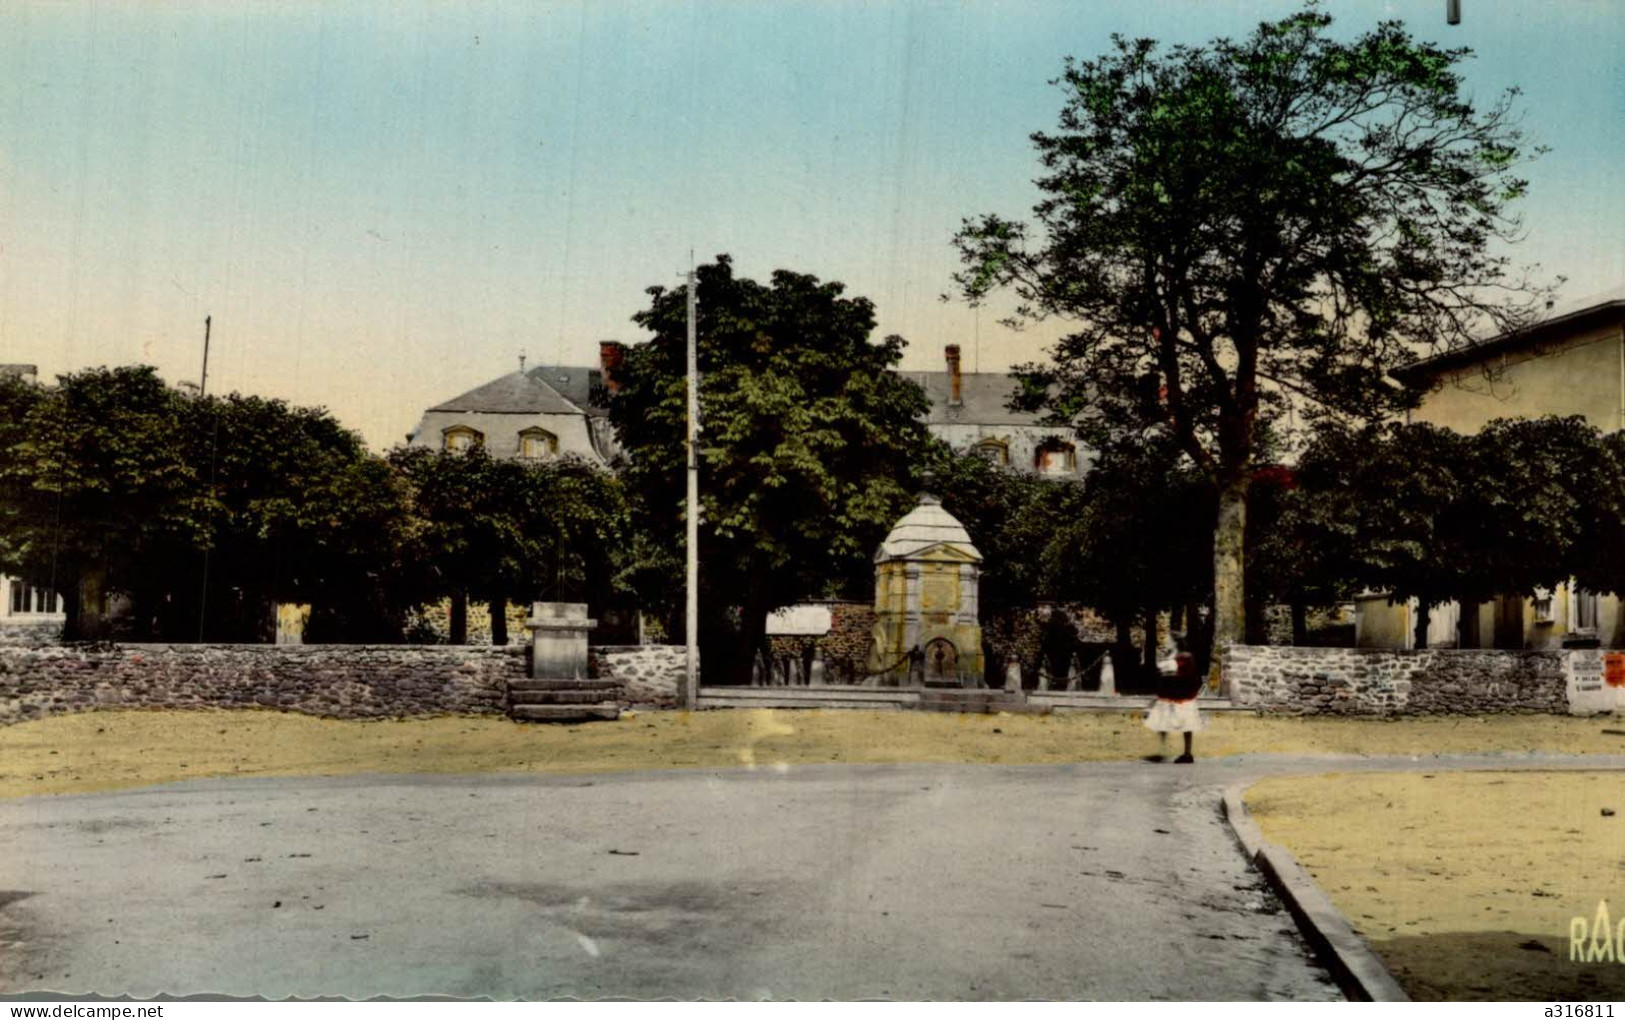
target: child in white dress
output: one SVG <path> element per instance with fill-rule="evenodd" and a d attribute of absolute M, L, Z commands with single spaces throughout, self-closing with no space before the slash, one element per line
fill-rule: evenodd
<path fill-rule="evenodd" d="M 1175 668 L 1171 676 L 1165 674 L 1160 677 L 1158 696 L 1147 714 L 1144 725 L 1159 734 L 1159 750 L 1165 750 L 1168 733 L 1181 732 L 1184 738 L 1184 750 L 1175 763 L 1192 763 L 1194 759 L 1192 752 L 1193 734 L 1205 726 L 1197 701 L 1202 685 L 1202 679 L 1196 670 L 1194 658 L 1187 651 L 1179 651 L 1175 657 Z M 1161 761 L 1165 756 L 1160 753 L 1153 760 Z"/>

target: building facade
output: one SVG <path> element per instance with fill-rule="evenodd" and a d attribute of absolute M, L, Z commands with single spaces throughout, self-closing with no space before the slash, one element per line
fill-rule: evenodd
<path fill-rule="evenodd" d="M 594 463 L 609 464 L 618 450 L 607 406 L 626 347 L 615 341 L 600 342 L 600 363 L 597 367 L 551 366 L 515 371 L 426 410 L 417 427 L 407 437 L 408 445 L 449 450 L 481 448 L 494 457 L 545 460 L 572 453 Z M 959 453 L 974 453 L 1000 465 L 1051 477 L 1082 477 L 1092 460 L 1066 428 L 1040 424 L 1038 415 L 1007 408 L 1017 384 L 1008 373 L 963 372 L 960 346 L 950 343 L 944 349 L 944 370 L 900 373 L 921 386 L 930 402 L 924 422 L 929 432 Z"/>
<path fill-rule="evenodd" d="M 1420 362 L 1394 374 L 1409 384 L 1426 387 L 1426 396 L 1409 418 L 1471 435 L 1496 418 L 1578 415 L 1604 432 L 1625 429 L 1625 287 L 1612 292 L 1553 309 L 1535 324 L 1466 349 Z M 1467 609 L 1450 602 L 1428 613 L 1428 647 L 1549 648 L 1592 642 L 1610 648 L 1625 646 L 1624 606 L 1617 595 L 1593 593 L 1562 584 L 1552 591 L 1538 591 L 1533 598 L 1505 597 Z M 1363 596 L 1357 604 L 1356 643 L 1362 647 L 1413 648 L 1417 605 L 1389 602 L 1383 594 Z"/>
<path fill-rule="evenodd" d="M 1050 477 L 1082 477 L 1093 460 L 1068 428 L 1040 424 L 1040 415 L 1007 408 L 1017 386 L 1010 374 L 999 372 L 963 372 L 960 345 L 948 344 L 944 350 L 945 370 L 901 373 L 922 387 L 931 403 L 924 422 L 929 432 L 959 453 L 974 453 L 997 464 Z"/>
<path fill-rule="evenodd" d="M 483 449 L 493 457 L 547 461 L 571 454 L 595 464 L 608 465 L 618 450 L 608 416 L 608 400 L 624 348 L 619 342 L 600 343 L 600 366 L 543 366 L 510 373 L 426 410 L 416 428 L 407 435 L 407 445 L 448 450 Z"/>

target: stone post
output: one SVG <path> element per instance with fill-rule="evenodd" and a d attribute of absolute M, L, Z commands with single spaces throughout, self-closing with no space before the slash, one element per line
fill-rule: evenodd
<path fill-rule="evenodd" d="M 529 676 L 533 679 L 586 679 L 588 671 L 588 633 L 597 623 L 587 617 L 587 605 L 578 603 L 550 603 L 538 602 L 533 604 L 532 615 L 526 625 L 532 636 L 532 652 Z"/>
<path fill-rule="evenodd" d="M 1101 694 L 1116 695 L 1115 674 L 1111 655 L 1109 651 L 1102 660 L 1099 682 L 1099 690 Z"/>

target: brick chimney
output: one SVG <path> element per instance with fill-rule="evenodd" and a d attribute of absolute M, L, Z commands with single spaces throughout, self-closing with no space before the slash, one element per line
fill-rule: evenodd
<path fill-rule="evenodd" d="M 949 405 L 955 407 L 962 406 L 962 380 L 960 347 L 956 344 L 948 344 L 945 348 L 947 367 L 950 379 L 950 392 Z"/>
<path fill-rule="evenodd" d="M 626 349 L 623 343 L 616 341 L 600 341 L 600 364 L 604 386 L 607 393 L 616 393 L 619 387 L 618 373 L 625 357 Z"/>

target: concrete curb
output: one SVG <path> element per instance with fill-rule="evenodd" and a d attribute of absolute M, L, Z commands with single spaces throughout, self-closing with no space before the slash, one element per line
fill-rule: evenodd
<path fill-rule="evenodd" d="M 1352 927 L 1287 848 L 1268 843 L 1244 803 L 1244 792 L 1255 781 L 1246 781 L 1230 785 L 1224 792 L 1223 809 L 1227 820 L 1246 853 L 1285 904 L 1302 933 L 1345 995 L 1351 1000 L 1383 1002 L 1411 1000 L 1380 959 Z"/>

